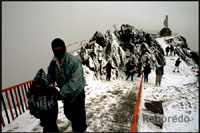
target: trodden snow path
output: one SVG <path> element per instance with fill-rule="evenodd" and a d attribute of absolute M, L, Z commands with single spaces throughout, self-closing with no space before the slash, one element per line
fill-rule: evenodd
<path fill-rule="evenodd" d="M 85 88 L 86 99 L 85 100 L 87 123 L 88 127 L 86 131 L 89 132 L 103 132 L 114 131 L 112 132 L 120 131 L 129 132 L 131 125 L 131 120 L 134 112 L 134 108 L 136 103 L 137 95 L 139 88 L 140 78 L 135 75 L 134 81 L 130 81 L 130 79 L 127 81 L 118 80 L 104 81 L 86 79 L 87 85 Z M 18 117 L 8 125 L 1 130 L 4 132 L 42 132 L 42 128 L 40 124 L 39 120 L 30 115 L 28 110 L 23 114 L 19 117 Z M 60 132 L 72 132 L 71 123 L 67 119 L 64 114 L 63 105 L 62 101 L 59 101 L 59 112 L 57 122 Z"/>
<path fill-rule="evenodd" d="M 198 78 L 188 65 L 183 61 L 181 63 L 179 67 L 180 73 L 174 72 L 173 71 L 176 59 L 178 58 L 177 54 L 176 56 L 165 56 L 166 61 L 166 65 L 164 68 L 164 74 L 161 82 L 161 86 L 156 86 L 155 83 L 156 75 L 154 69 L 149 76 L 149 83 L 144 83 L 141 98 L 139 117 L 138 131 L 141 132 L 149 131 L 160 132 L 173 132 L 171 131 L 180 132 L 195 132 L 199 131 L 198 128 L 199 123 L 198 121 L 199 117 L 198 112 L 199 108 L 198 104 L 199 100 L 199 89 Z M 147 111 L 144 105 L 145 101 L 163 101 L 162 105 L 164 113 L 163 123 L 163 127 L 161 128 L 144 119 L 144 115 L 152 114 L 148 111 Z M 159 38 L 157 40 L 164 50 L 167 45 L 165 43 L 164 38 Z"/>

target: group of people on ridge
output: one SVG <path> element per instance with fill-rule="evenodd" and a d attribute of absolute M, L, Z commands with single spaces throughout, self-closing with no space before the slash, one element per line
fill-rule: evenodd
<path fill-rule="evenodd" d="M 142 72 L 144 73 L 144 82 L 147 82 L 148 84 L 148 76 L 151 72 L 151 68 L 149 62 L 150 61 L 146 61 L 144 64 L 143 70 L 142 67 L 142 63 L 140 60 L 137 65 L 133 59 L 130 59 L 126 64 L 126 70 L 125 72 L 126 76 L 126 80 L 128 80 L 130 76 L 131 77 L 131 81 L 133 81 L 134 77 L 135 74 L 138 73 L 138 77 L 140 77 Z M 159 85 L 161 84 L 162 75 L 164 74 L 164 70 L 163 66 L 158 66 L 160 67 L 156 67 L 156 83 L 154 84 Z M 111 64 L 110 60 L 103 68 L 105 68 L 107 72 L 107 75 L 106 80 L 108 80 L 109 81 L 111 77 L 111 69 L 115 69 Z"/>
<path fill-rule="evenodd" d="M 174 57 L 177 53 L 176 48 L 173 47 L 173 45 L 169 45 L 171 46 L 167 46 L 165 49 L 166 53 L 166 56 L 168 56 L 168 52 L 170 52 L 170 56 L 172 56 L 174 53 Z M 173 71 L 174 73 L 177 69 L 178 74 L 180 72 L 179 69 L 179 65 L 181 62 L 180 58 L 178 58 L 175 62 L 175 67 Z"/>
<path fill-rule="evenodd" d="M 166 54 L 167 57 L 169 52 L 170 52 L 170 56 L 172 56 L 174 53 L 174 57 L 177 53 L 176 48 L 173 47 L 173 45 L 169 45 L 171 46 L 168 46 L 165 48 Z"/>
<path fill-rule="evenodd" d="M 134 74 L 137 72 L 138 72 L 138 77 L 140 77 L 142 71 L 144 74 L 144 82 L 147 82 L 148 84 L 148 76 L 151 72 L 151 68 L 149 63 L 147 60 L 144 64 L 143 71 L 142 68 L 142 63 L 140 60 L 137 66 L 135 62 L 133 61 L 135 60 L 129 60 L 127 64 L 126 65 L 126 76 L 127 74 L 126 80 L 128 80 L 128 79 L 131 75 L 131 81 L 133 81 Z M 158 82 L 160 86 L 161 79 L 164 72 L 164 71 L 163 67 L 159 66 L 161 67 L 157 67 L 156 70 L 156 86 Z"/>

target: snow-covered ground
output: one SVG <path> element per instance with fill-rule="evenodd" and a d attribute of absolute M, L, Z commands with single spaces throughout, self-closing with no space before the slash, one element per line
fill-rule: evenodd
<path fill-rule="evenodd" d="M 137 94 L 139 89 L 140 78 L 136 76 L 134 77 L 134 81 L 130 81 L 130 78 L 128 81 L 122 80 L 115 80 L 107 81 L 93 80 L 92 73 L 86 77 L 87 85 L 85 88 L 86 96 L 85 102 L 86 108 L 87 126 L 88 125 L 87 131 L 90 132 L 99 131 L 103 132 L 104 131 L 129 131 L 131 126 L 131 121 L 134 110 L 135 104 L 137 98 Z M 30 115 L 28 110 L 5 127 L 1 130 L 4 132 L 42 132 L 42 126 L 41 128 L 39 120 Z M 57 122 L 60 132 L 72 132 L 71 123 L 67 119 L 64 114 L 63 105 L 62 101 L 59 101 L 59 113 Z"/>
<path fill-rule="evenodd" d="M 161 86 L 155 86 L 155 70 L 153 70 L 149 76 L 149 83 L 143 83 L 140 107 L 139 116 L 138 127 L 138 131 L 142 132 L 143 131 L 168 132 L 172 131 L 176 132 L 182 132 L 199 131 L 198 127 L 199 123 L 199 117 L 198 112 L 199 108 L 198 104 L 199 100 L 199 95 L 198 86 L 199 88 L 198 80 L 194 72 L 192 72 L 190 67 L 186 65 L 184 61 L 181 62 L 180 67 L 180 73 L 173 73 L 175 61 L 179 56 L 167 56 L 166 59 L 166 65 L 164 68 L 164 74 L 161 82 Z M 92 76 L 92 72 L 88 70 L 89 72 L 86 77 L 87 85 L 85 88 L 86 96 L 86 108 L 87 126 L 88 124 L 87 132 L 106 132 L 110 131 L 111 132 L 122 131 L 129 132 L 131 125 L 131 120 L 133 116 L 134 108 L 136 103 L 137 95 L 139 88 L 140 78 L 135 76 L 134 81 L 116 80 L 107 81 L 95 80 Z M 40 125 L 39 120 L 30 115 L 28 110 L 25 113 L 18 117 L 13 121 L 9 124 L 2 128 L 2 132 L 41 132 L 42 128 Z M 156 115 L 151 112 L 146 110 L 144 105 L 145 101 L 162 101 L 163 110 L 164 112 L 163 116 L 168 120 L 163 123 L 163 128 L 156 126 L 150 122 L 143 119 L 143 115 Z M 62 101 L 59 101 L 59 111 L 57 123 L 60 131 L 63 132 L 70 132 L 72 131 L 70 123 L 64 115 L 63 106 Z M 161 45 L 165 49 L 166 45 L 163 38 L 156 39 Z M 183 122 L 178 120 L 183 116 Z"/>

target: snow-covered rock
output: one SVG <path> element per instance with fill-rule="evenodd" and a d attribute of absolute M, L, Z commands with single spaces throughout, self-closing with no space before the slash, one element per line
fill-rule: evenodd
<path fill-rule="evenodd" d="M 120 79 L 126 70 L 125 65 L 128 61 L 128 60 L 133 59 L 138 65 L 139 61 L 141 61 L 143 65 L 147 60 L 150 63 L 152 68 L 153 68 L 158 65 L 165 65 L 164 51 L 152 35 L 145 32 L 139 30 L 134 27 L 127 24 L 123 24 L 120 29 L 121 30 L 112 32 L 109 29 L 104 35 L 98 31 L 96 31 L 92 38 L 91 37 L 90 42 L 96 41 L 96 42 L 88 44 L 81 48 L 79 55 L 79 57 L 82 61 L 83 65 L 86 65 L 90 70 L 94 71 L 95 77 L 98 79 L 105 79 L 105 76 L 106 72 L 103 68 L 108 61 L 111 60 L 112 64 L 116 69 L 112 69 L 112 75 L 111 79 Z"/>

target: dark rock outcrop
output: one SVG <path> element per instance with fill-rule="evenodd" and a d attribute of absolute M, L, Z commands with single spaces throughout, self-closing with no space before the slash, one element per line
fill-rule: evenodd
<path fill-rule="evenodd" d="M 91 42 L 95 40 L 96 42 L 97 43 L 88 44 L 81 48 L 80 52 L 78 54 L 83 64 L 87 66 L 89 69 L 93 71 L 96 78 L 99 79 L 105 79 L 105 76 L 106 72 L 103 68 L 108 61 L 110 60 L 112 65 L 117 69 L 112 69 L 112 75 L 111 79 L 115 79 L 123 77 L 125 74 L 125 65 L 128 61 L 130 59 L 135 59 L 133 60 L 137 63 L 136 64 L 140 61 L 141 61 L 143 65 L 147 60 L 150 63 L 152 68 L 153 68 L 158 65 L 165 65 L 164 51 L 152 35 L 145 32 L 139 30 L 134 27 L 127 24 L 123 24 L 120 29 L 121 30 L 116 30 L 112 33 L 109 29 L 104 35 L 101 33 L 97 31 L 93 36 L 90 41 Z"/>
<path fill-rule="evenodd" d="M 170 29 L 171 28 L 162 28 L 160 32 L 160 37 L 171 36 L 172 32 Z"/>

